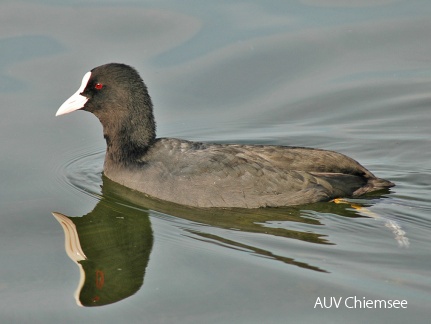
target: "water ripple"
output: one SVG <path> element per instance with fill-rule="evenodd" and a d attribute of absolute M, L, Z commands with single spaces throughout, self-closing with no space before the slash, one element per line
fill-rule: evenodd
<path fill-rule="evenodd" d="M 101 176 L 103 169 L 103 163 L 105 151 L 106 150 L 92 147 L 78 150 L 68 151 L 66 159 L 61 159 L 62 163 L 56 167 L 55 171 L 57 179 L 61 188 L 65 188 L 68 192 L 70 187 L 74 189 L 73 191 L 79 194 L 83 193 L 94 198 L 100 199 L 102 181 Z"/>

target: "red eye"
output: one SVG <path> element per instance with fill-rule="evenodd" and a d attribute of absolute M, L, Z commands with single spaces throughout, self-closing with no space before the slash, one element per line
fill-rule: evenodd
<path fill-rule="evenodd" d="M 99 83 L 96 83 L 94 87 L 95 87 L 96 90 L 101 90 L 103 88 L 103 84 Z"/>

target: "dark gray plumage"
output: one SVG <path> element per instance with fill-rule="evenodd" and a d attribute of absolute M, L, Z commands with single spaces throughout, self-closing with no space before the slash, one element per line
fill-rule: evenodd
<path fill-rule="evenodd" d="M 253 208 L 269 206 L 289 206 L 328 200 L 339 197 L 356 196 L 393 186 L 392 182 L 378 178 L 354 160 L 339 153 L 317 149 L 264 145 L 209 144 L 170 138 L 156 138 L 154 120 L 151 100 L 146 87 L 136 70 L 124 64 L 111 63 L 97 67 L 83 81 L 80 90 L 60 107 L 58 115 L 81 109 L 91 112 L 98 117 L 102 124 L 107 146 L 104 168 L 104 174 L 113 181 L 160 199 L 190 206 L 203 207 L 238 207 Z"/>

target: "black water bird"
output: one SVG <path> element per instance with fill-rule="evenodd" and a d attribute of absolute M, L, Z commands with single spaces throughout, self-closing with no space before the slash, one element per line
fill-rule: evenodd
<path fill-rule="evenodd" d="M 344 155 L 332 151 L 310 148 L 264 145 L 213 144 L 170 138 L 156 138 L 152 102 L 146 86 L 136 70 L 125 64 L 112 63 L 97 67 L 85 74 L 80 87 L 57 111 L 56 116 L 80 109 L 93 113 L 101 122 L 107 145 L 104 167 L 104 174 L 113 181 L 156 198 L 188 206 L 203 207 L 236 207 L 249 208 L 285 206 L 305 204 L 341 197 L 355 197 L 366 193 L 388 188 L 394 186 L 392 182 L 378 178 L 356 161 Z"/>

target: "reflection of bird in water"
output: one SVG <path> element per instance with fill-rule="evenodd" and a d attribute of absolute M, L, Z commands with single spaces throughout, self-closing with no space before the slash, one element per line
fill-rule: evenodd
<path fill-rule="evenodd" d="M 117 302 L 132 295 L 138 291 L 142 285 L 145 272 L 153 242 L 153 236 L 148 215 L 145 211 L 135 211 L 131 208 L 127 208 L 103 200 L 88 214 L 81 217 L 70 217 L 57 213 L 52 213 L 63 227 L 65 234 L 65 244 L 68 255 L 80 267 L 80 282 L 75 294 L 75 298 L 78 305 L 87 306 L 99 306 Z"/>
<path fill-rule="evenodd" d="M 227 209 L 211 209 L 191 208 L 154 199 L 115 183 L 103 176 L 103 197 L 93 211 L 81 217 L 70 217 L 57 213 L 52 213 L 64 229 L 66 250 L 70 258 L 79 265 L 81 276 L 75 297 L 78 304 L 84 306 L 99 306 L 117 302 L 134 294 L 142 285 L 153 241 L 153 235 L 147 209 L 155 210 L 191 221 L 195 224 L 204 224 L 213 228 L 217 228 L 282 237 L 318 244 L 333 245 L 325 236 L 309 230 L 314 225 L 317 232 L 321 225 L 317 218 L 304 217 L 304 212 L 330 213 L 346 217 L 377 217 L 369 214 L 368 208 L 342 200 L 337 200 L 332 203 L 319 203 L 295 207 L 256 209 L 231 208 Z M 211 233 L 203 231 L 203 226 L 199 230 L 183 227 L 181 228 L 190 233 L 190 238 L 235 249 L 313 271 L 328 272 L 322 268 L 284 255 L 278 255 L 270 251 Z M 304 224 L 308 229 L 300 232 L 300 224 Z"/>

